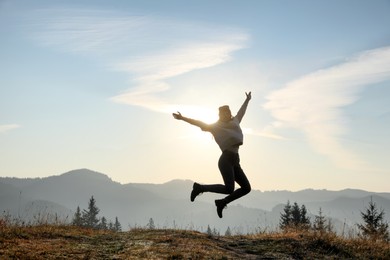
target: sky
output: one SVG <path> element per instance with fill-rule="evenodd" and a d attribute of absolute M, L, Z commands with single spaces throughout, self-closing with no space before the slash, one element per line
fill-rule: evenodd
<path fill-rule="evenodd" d="M 265 0 L 113 1 L 43 1 L 1 0 L 0 9 L 0 176 L 24 178 L 57 175 L 76 169 L 85 168 L 106 174 L 113 180 L 122 183 L 163 183 L 175 179 L 186 179 L 203 183 L 222 183 L 217 164 L 221 151 L 210 134 L 184 122 L 173 119 L 172 112 L 180 111 L 184 116 L 212 123 L 218 119 L 218 107 L 228 104 L 235 115 L 245 99 L 245 92 L 252 91 L 252 99 L 241 124 L 245 137 L 240 152 L 241 164 L 253 188 L 262 191 L 316 189 L 340 190 L 350 188 L 379 192 L 390 192 L 390 2 L 386 0 L 327 0 L 299 0 L 295 1 Z"/>

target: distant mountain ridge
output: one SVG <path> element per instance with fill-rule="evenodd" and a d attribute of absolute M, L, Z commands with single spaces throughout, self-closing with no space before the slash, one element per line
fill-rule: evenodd
<path fill-rule="evenodd" d="M 377 193 L 360 190 L 347 189 L 340 191 L 316 190 L 308 189 L 296 192 L 286 191 L 262 191 L 254 190 L 247 196 L 230 205 L 226 210 L 222 220 L 217 217 L 214 200 L 223 196 L 216 194 L 204 194 L 191 203 L 189 197 L 193 182 L 189 180 L 173 180 L 163 184 L 153 184 L 137 183 L 121 184 L 114 181 L 106 175 L 86 169 L 80 169 L 67 172 L 63 174 L 44 178 L 24 179 L 4 177 L 0 177 L 0 210 L 19 217 L 28 219 L 37 214 L 42 215 L 57 214 L 68 221 L 72 219 L 75 210 L 79 205 L 81 209 L 87 208 L 88 199 L 93 195 L 100 210 L 99 217 L 104 216 L 109 219 L 119 218 L 123 228 L 138 226 L 145 226 L 150 218 L 154 219 L 156 226 L 168 228 L 172 227 L 196 229 L 204 232 L 208 225 L 219 229 L 223 234 L 228 226 L 236 233 L 248 233 L 261 229 L 277 229 L 280 216 L 283 206 L 288 200 L 292 203 L 305 204 L 313 220 L 320 207 L 325 215 L 332 218 L 336 225 L 341 226 L 347 225 L 353 227 L 357 222 L 361 222 L 360 211 L 364 211 L 372 197 L 379 207 L 385 210 L 385 219 L 390 222 L 390 193 Z"/>

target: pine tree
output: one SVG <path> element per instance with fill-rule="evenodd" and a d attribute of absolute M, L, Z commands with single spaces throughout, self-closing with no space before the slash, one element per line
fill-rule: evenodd
<path fill-rule="evenodd" d="M 115 218 L 114 229 L 117 233 L 118 232 L 122 231 L 122 228 L 120 222 L 118 221 L 118 217 Z M 153 224 L 154 226 L 154 223 Z"/>
<path fill-rule="evenodd" d="M 115 231 L 113 222 L 110 220 L 108 225 L 108 229 L 114 231 Z"/>
<path fill-rule="evenodd" d="M 315 218 L 313 225 L 313 227 L 314 231 L 319 232 L 321 235 L 327 232 L 329 228 L 328 224 L 326 224 L 326 219 L 322 212 L 322 210 L 323 209 L 319 208 L 319 215 L 316 215 Z"/>
<path fill-rule="evenodd" d="M 147 226 L 148 229 L 155 229 L 155 226 L 153 218 L 150 218 L 148 223 Z"/>
<path fill-rule="evenodd" d="M 327 231 L 329 233 L 335 232 L 334 231 L 334 227 L 332 222 L 330 218 L 328 218 Z"/>
<path fill-rule="evenodd" d="M 229 225 L 225 233 L 225 236 L 231 236 L 232 235 Z"/>
<path fill-rule="evenodd" d="M 305 229 L 303 230 L 308 230 L 310 227 L 310 219 L 307 215 L 307 211 L 305 205 L 303 205 L 301 206 L 300 215 L 300 228 Z"/>
<path fill-rule="evenodd" d="M 291 225 L 292 215 L 290 202 L 288 200 L 287 203 L 283 209 L 284 213 L 282 213 L 281 212 L 280 221 L 279 225 L 282 230 L 287 230 Z"/>
<path fill-rule="evenodd" d="M 294 202 L 294 203 L 291 210 L 291 219 L 292 223 L 291 224 L 296 228 L 298 228 L 300 226 L 301 222 L 301 211 L 297 202 Z"/>
<path fill-rule="evenodd" d="M 97 216 L 100 210 L 99 209 L 96 205 L 96 202 L 93 196 L 91 196 L 88 206 L 88 210 L 83 209 L 83 216 L 82 214 L 83 222 L 84 226 L 91 228 L 98 228 L 99 218 L 98 220 Z"/>
<path fill-rule="evenodd" d="M 214 226 L 213 231 L 213 235 L 215 236 L 219 236 L 220 234 L 220 233 Z"/>
<path fill-rule="evenodd" d="M 83 226 L 83 221 L 80 209 L 80 207 L 78 206 L 74 215 L 74 217 L 72 223 L 75 226 Z"/>
<path fill-rule="evenodd" d="M 390 238 L 388 229 L 389 227 L 388 223 L 384 221 L 384 210 L 382 209 L 378 211 L 375 201 L 374 203 L 371 196 L 371 200 L 368 207 L 365 212 L 360 212 L 364 222 L 364 224 L 358 224 L 359 229 L 362 231 L 362 236 L 369 239 L 374 240 L 379 240 L 377 239 L 388 241 Z"/>
<path fill-rule="evenodd" d="M 106 230 L 108 229 L 107 221 L 105 217 L 103 216 L 100 221 L 99 225 L 99 229 Z"/>
<path fill-rule="evenodd" d="M 210 236 L 214 235 L 213 234 L 213 233 L 209 225 L 208 224 L 207 230 L 207 234 Z"/>

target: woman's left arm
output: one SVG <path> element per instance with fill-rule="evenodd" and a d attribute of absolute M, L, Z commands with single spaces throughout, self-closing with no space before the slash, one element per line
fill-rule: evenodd
<path fill-rule="evenodd" d="M 242 119 L 245 114 L 248 104 L 251 99 L 251 92 L 246 93 L 245 91 L 246 97 L 246 98 L 244 102 L 238 112 L 236 116 L 236 118 L 237 118 L 240 123 Z"/>

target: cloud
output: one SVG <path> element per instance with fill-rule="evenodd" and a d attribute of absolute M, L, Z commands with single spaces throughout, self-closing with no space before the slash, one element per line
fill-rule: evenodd
<path fill-rule="evenodd" d="M 165 50 L 164 52 L 154 55 L 147 55 L 134 61 L 118 64 L 117 69 L 122 70 L 135 75 L 133 80 L 137 83 L 137 87 L 130 90 L 125 93 L 116 96 L 111 99 L 115 102 L 132 105 L 140 106 L 160 112 L 168 112 L 167 108 L 172 107 L 171 103 L 162 101 L 157 95 L 161 92 L 167 91 L 170 87 L 164 80 L 195 70 L 214 66 L 226 62 L 230 60 L 230 53 L 243 47 L 234 43 L 224 42 L 219 43 L 200 43 L 187 45 L 173 50 Z"/>
<path fill-rule="evenodd" d="M 72 9 L 39 9 L 29 14 L 29 24 L 27 29 L 31 29 L 31 37 L 39 44 L 56 48 L 67 51 L 84 54 L 89 54 L 103 56 L 123 51 L 124 46 L 130 47 L 139 46 L 146 43 L 141 40 L 147 40 L 146 37 L 142 37 L 142 33 L 139 28 L 146 27 L 152 22 L 147 16 L 124 16 L 120 13 L 102 10 Z"/>
<path fill-rule="evenodd" d="M 154 54 L 148 54 L 117 65 L 117 69 L 128 72 L 134 73 L 138 76 L 138 80 L 142 81 L 161 80 L 169 78 L 197 69 L 205 68 L 217 65 L 226 62 L 230 60 L 230 53 L 243 47 L 234 43 L 224 42 L 213 43 L 211 42 L 198 43 L 192 43 L 171 49 L 165 50 L 160 53 Z"/>
<path fill-rule="evenodd" d="M 164 101 L 157 96 L 162 92 L 169 90 L 171 87 L 165 80 L 196 70 L 215 66 L 229 61 L 233 52 L 240 49 L 244 48 L 247 37 L 246 35 L 226 35 L 220 39 L 195 39 L 189 42 L 182 42 L 173 48 L 168 48 L 164 49 L 159 52 L 148 53 L 135 57 L 130 60 L 116 64 L 113 68 L 117 70 L 124 71 L 132 75 L 132 79 L 136 86 L 123 93 L 111 98 L 112 101 L 142 107 L 163 113 L 172 112 L 172 107 L 179 105 L 172 104 L 172 101 Z"/>
<path fill-rule="evenodd" d="M 12 130 L 20 127 L 20 125 L 14 124 L 10 124 L 6 125 L 0 125 L 0 134 L 3 134 Z"/>
<path fill-rule="evenodd" d="M 112 11 L 72 9 L 42 9 L 35 12 L 32 16 L 31 24 L 34 39 L 42 45 L 49 46 L 66 51 L 99 58 L 110 69 L 128 73 L 131 85 L 126 91 L 109 99 L 115 102 L 136 106 L 140 106 L 154 111 L 165 112 L 176 102 L 161 99 L 160 94 L 172 88 L 165 80 L 199 69 L 203 69 L 227 62 L 232 58 L 232 53 L 245 47 L 249 39 L 249 35 L 242 29 L 190 21 L 176 20 L 156 16 L 133 14 Z"/>
<path fill-rule="evenodd" d="M 333 160 L 337 165 L 347 168 L 358 169 L 366 166 L 364 162 L 351 151 L 346 148 L 341 144 L 340 139 L 348 130 L 347 118 L 343 113 L 343 108 L 354 103 L 359 99 L 359 95 L 363 89 L 368 87 L 372 84 L 390 79 L 390 47 L 385 47 L 362 52 L 341 64 L 309 74 L 289 83 L 283 88 L 269 94 L 264 108 L 269 111 L 276 120 L 278 127 L 291 128 L 295 128 L 300 130 L 306 135 L 309 142 L 315 151 L 327 156 Z"/>

